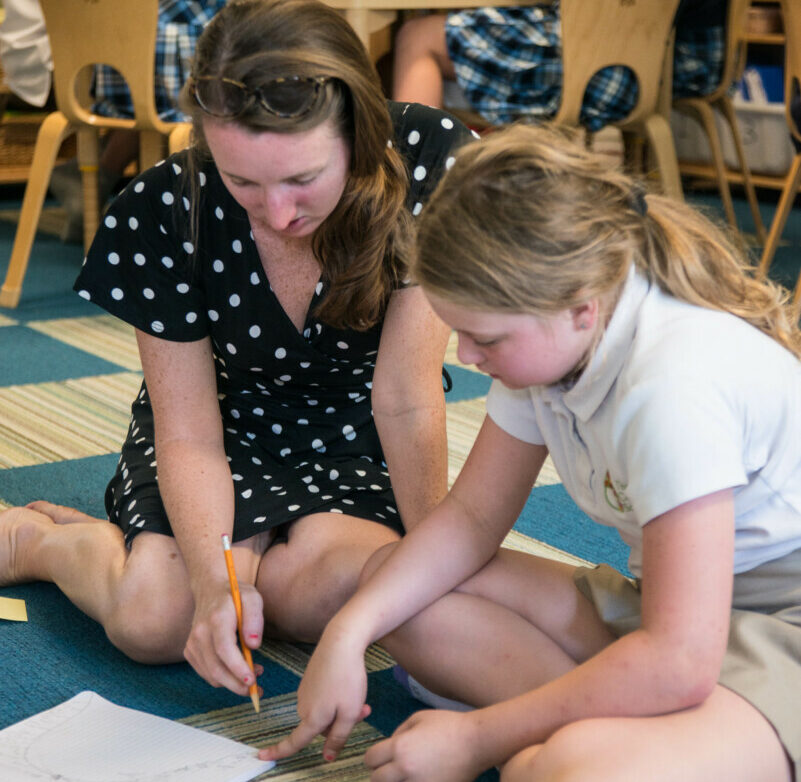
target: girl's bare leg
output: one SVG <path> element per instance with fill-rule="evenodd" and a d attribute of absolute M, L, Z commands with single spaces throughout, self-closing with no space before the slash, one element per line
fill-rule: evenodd
<path fill-rule="evenodd" d="M 572 579 L 573 568 L 565 564 L 502 549 L 489 564 L 455 591 L 445 596 L 382 640 L 382 644 L 416 680 L 439 695 L 476 706 L 483 706 L 513 697 L 564 674 L 614 640 L 590 604 L 577 590 Z M 384 549 L 371 560 L 362 577 L 369 578 L 369 574 L 389 552 Z"/>
<path fill-rule="evenodd" d="M 393 100 L 416 102 L 441 108 L 443 100 L 443 78 L 453 80 L 455 76 L 453 65 L 448 55 L 445 37 L 445 15 L 438 14 L 415 17 L 404 23 L 398 32 L 394 45 Z"/>
<path fill-rule="evenodd" d="M 563 727 L 542 745 L 529 748 L 517 754 L 503 767 L 501 782 L 643 782 L 708 782 L 713 779 L 731 782 L 792 782 L 793 773 L 790 762 L 773 728 L 753 706 L 730 690 L 718 686 L 703 704 L 695 708 L 659 717 L 585 720 Z"/>

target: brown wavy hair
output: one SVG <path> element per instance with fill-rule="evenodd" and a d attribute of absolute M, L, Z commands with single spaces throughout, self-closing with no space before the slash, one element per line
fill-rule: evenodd
<path fill-rule="evenodd" d="M 192 75 L 228 77 L 256 89 L 276 78 L 290 76 L 329 77 L 311 111 L 301 118 L 280 118 L 255 105 L 231 121 L 253 132 L 293 133 L 311 129 L 332 118 L 351 149 L 350 171 L 340 202 L 313 235 L 313 250 L 329 290 L 314 314 L 333 327 L 366 330 L 380 321 L 392 292 L 406 277 L 411 241 L 411 218 L 405 206 L 409 178 L 403 161 L 389 142 L 393 137 L 393 127 L 379 78 L 358 36 L 338 12 L 317 0 L 232 0 L 210 21 L 197 43 Z M 206 116 L 189 89 L 190 80 L 181 92 L 180 105 L 193 121 L 192 165 L 196 168 L 211 156 L 202 130 Z M 198 194 L 197 177 L 191 175 L 192 207 L 197 210 Z M 193 226 L 197 226 L 198 212 L 193 213 Z"/>
<path fill-rule="evenodd" d="M 514 125 L 461 148 L 418 221 L 417 246 L 411 273 L 425 288 L 454 303 L 474 309 L 549 315 L 598 297 L 608 313 L 613 308 L 632 263 L 668 293 L 681 300 L 707 308 L 727 311 L 750 323 L 801 358 L 801 332 L 790 314 L 788 291 L 772 282 L 753 278 L 753 269 L 725 228 L 686 203 L 651 193 L 646 196 L 640 184 L 580 143 L 572 131 L 550 127 Z"/>

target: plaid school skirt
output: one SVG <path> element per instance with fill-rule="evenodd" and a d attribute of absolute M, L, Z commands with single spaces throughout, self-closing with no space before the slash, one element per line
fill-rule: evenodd
<path fill-rule="evenodd" d="M 555 115 L 560 104 L 562 83 L 561 30 L 558 2 L 528 7 L 480 8 L 448 14 L 445 27 L 448 53 L 454 65 L 458 84 L 471 107 L 492 124 L 503 124 L 520 120 L 543 120 Z M 709 94 L 719 85 L 725 52 L 724 28 L 717 26 L 697 29 L 677 30 L 674 61 L 673 92 L 676 97 Z M 627 116 L 636 104 L 638 93 L 637 80 L 629 69 L 616 65 L 599 71 L 589 83 L 580 117 L 581 124 L 592 132 Z"/>

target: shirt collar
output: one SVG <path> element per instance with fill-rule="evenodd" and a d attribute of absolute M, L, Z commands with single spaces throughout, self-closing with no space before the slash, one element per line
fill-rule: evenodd
<path fill-rule="evenodd" d="M 639 313 L 646 296 L 651 288 L 651 284 L 632 264 L 612 316 L 597 347 L 592 356 L 588 365 L 573 387 L 564 392 L 562 399 L 567 408 L 580 420 L 586 421 L 594 414 L 603 402 L 620 373 L 629 354 L 636 331 Z"/>

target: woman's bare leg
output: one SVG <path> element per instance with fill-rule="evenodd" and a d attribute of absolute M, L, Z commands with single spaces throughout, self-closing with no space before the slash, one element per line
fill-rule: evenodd
<path fill-rule="evenodd" d="M 276 638 L 309 642 L 317 641 L 328 621 L 356 590 L 360 574 L 366 562 L 380 548 L 399 539 L 398 534 L 382 524 L 340 514 L 314 514 L 297 520 L 290 526 L 286 542 L 275 543 L 266 551 L 260 565 L 256 585 L 264 600 L 265 635 Z"/>
<path fill-rule="evenodd" d="M 643 782 L 708 782 L 713 779 L 728 782 L 791 782 L 793 774 L 789 760 L 773 728 L 753 706 L 731 691 L 719 686 L 703 704 L 692 709 L 658 717 L 584 720 L 564 727 L 542 745 L 529 748 L 517 754 L 503 767 L 502 782 Z"/>
<path fill-rule="evenodd" d="M 393 100 L 416 102 L 441 108 L 443 101 L 443 79 L 454 79 L 455 75 L 452 63 L 448 55 L 445 34 L 445 15 L 437 14 L 412 18 L 403 24 L 397 34 L 394 46 L 393 93 Z"/>
<path fill-rule="evenodd" d="M 154 533 L 144 532 L 137 536 L 130 551 L 126 548 L 121 530 L 115 525 L 72 509 L 38 501 L 25 508 L 12 508 L 0 514 L 0 585 L 40 580 L 54 583 L 79 608 L 102 625 L 113 644 L 134 659 L 151 664 L 183 660 L 183 648 L 191 621 L 193 606 L 186 570 L 174 539 Z"/>

